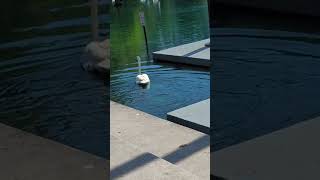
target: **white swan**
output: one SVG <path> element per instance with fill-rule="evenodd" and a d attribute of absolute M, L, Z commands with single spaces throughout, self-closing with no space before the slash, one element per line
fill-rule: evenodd
<path fill-rule="evenodd" d="M 150 83 L 150 80 L 147 74 L 142 74 L 141 71 L 141 60 L 139 56 L 137 56 L 138 66 L 139 73 L 136 78 L 136 83 L 140 85 L 146 85 Z"/>
<path fill-rule="evenodd" d="M 97 71 L 101 72 L 106 71 L 110 69 L 110 52 L 109 39 L 107 39 L 101 42 L 95 41 L 90 42 L 85 48 L 86 58 L 86 62 L 83 63 L 83 68 L 88 71 Z"/>
<path fill-rule="evenodd" d="M 98 39 L 98 31 L 99 27 L 98 18 L 98 5 L 97 0 L 91 0 L 91 6 L 92 26 L 91 31 L 93 39 L 84 49 L 85 53 L 81 63 L 82 63 L 82 67 L 87 71 L 96 71 L 100 73 L 107 73 L 110 69 L 110 52 L 109 39 L 99 42 Z"/>

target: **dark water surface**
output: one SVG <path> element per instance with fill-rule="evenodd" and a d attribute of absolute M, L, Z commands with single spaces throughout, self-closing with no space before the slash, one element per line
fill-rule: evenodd
<path fill-rule="evenodd" d="M 209 36 L 209 30 L 207 6 L 207 0 L 165 0 L 153 1 L 149 0 L 143 1 L 134 0 L 130 1 L 125 1 L 124 6 L 118 9 L 114 8 L 112 12 L 111 37 L 111 53 L 112 59 L 111 64 L 112 68 L 111 75 L 111 99 L 115 101 L 157 116 L 162 118 L 166 118 L 166 113 L 181 107 L 209 98 L 210 92 L 210 75 L 208 70 L 191 68 L 184 67 L 172 64 L 161 64 L 152 62 L 152 60 L 147 58 L 143 32 L 139 19 L 139 11 L 143 11 L 145 15 L 147 34 L 149 45 L 150 53 L 159 50 L 208 38 Z M 142 60 L 142 70 L 149 75 L 151 82 L 149 89 L 144 89 L 135 84 L 135 78 L 137 74 L 137 67 L 136 56 L 141 56 Z"/>
<path fill-rule="evenodd" d="M 107 157 L 108 151 L 107 147 L 108 139 L 107 119 L 108 115 L 106 110 L 109 106 L 109 98 L 108 79 L 95 76 L 84 71 L 80 67 L 79 60 L 82 54 L 84 46 L 90 41 L 90 10 L 86 0 L 74 0 L 66 2 L 61 0 L 53 1 L 28 0 L 23 2 L 13 1 L 6 1 L 1 4 L 0 55 L 0 122 L 28 131 L 103 157 Z M 108 5 L 104 2 L 100 2 L 101 36 L 107 36 L 107 23 L 110 19 L 106 10 Z"/>
<path fill-rule="evenodd" d="M 314 18 L 241 9 L 224 8 L 218 7 L 216 11 L 212 36 L 214 47 L 211 51 L 214 65 L 212 70 L 213 94 L 213 104 L 211 113 L 212 121 L 212 136 L 211 141 L 214 151 L 284 128 L 320 115 L 320 29 Z"/>

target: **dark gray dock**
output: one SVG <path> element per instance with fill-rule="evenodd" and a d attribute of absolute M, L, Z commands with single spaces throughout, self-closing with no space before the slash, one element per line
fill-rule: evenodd
<path fill-rule="evenodd" d="M 204 133 L 209 134 L 210 132 L 210 99 L 207 99 L 191 105 L 175 110 L 171 112 L 167 113 L 167 120 L 193 129 Z"/>
<path fill-rule="evenodd" d="M 210 47 L 204 45 L 209 42 L 209 39 L 199 41 L 195 42 L 181 45 L 167 49 L 162 50 L 158 51 L 152 53 L 154 61 L 162 62 L 166 62 L 184 64 L 197 66 L 204 67 L 210 67 Z"/>

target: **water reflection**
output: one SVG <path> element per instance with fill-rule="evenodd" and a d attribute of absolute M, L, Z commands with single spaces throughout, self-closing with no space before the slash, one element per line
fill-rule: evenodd
<path fill-rule="evenodd" d="M 226 13 L 225 8 L 216 8 L 213 33 L 214 46 L 212 50 L 214 65 L 213 72 L 213 87 L 212 126 L 212 149 L 216 150 L 251 139 L 320 115 L 320 104 L 318 100 L 320 87 L 320 75 L 318 71 L 320 67 L 320 38 L 319 33 L 320 28 L 313 24 L 305 23 L 312 21 L 313 18 L 281 14 L 274 14 L 238 9 L 229 9 L 230 14 Z M 233 13 L 237 14 L 236 19 Z"/>
<path fill-rule="evenodd" d="M 190 68 L 165 64 L 158 64 L 149 59 L 146 51 L 143 31 L 139 17 L 139 12 L 143 11 L 145 15 L 145 19 L 146 29 L 150 52 L 156 51 L 177 45 L 183 44 L 205 39 L 209 36 L 208 22 L 207 1 L 203 0 L 180 1 L 180 0 L 167 1 L 163 0 L 156 1 L 148 0 L 144 1 L 137 0 L 133 1 L 125 1 L 121 9 L 113 9 L 113 21 L 111 25 L 111 59 L 111 98 L 116 101 L 152 114 L 164 118 L 168 112 L 204 99 L 209 98 L 209 74 L 206 70 Z M 137 72 L 136 56 L 140 56 L 142 60 L 142 69 L 149 75 L 152 84 L 149 88 L 143 89 L 135 84 L 135 79 Z"/>
<path fill-rule="evenodd" d="M 90 26 L 89 7 L 87 1 L 52 1 L 46 2 L 38 0 L 28 0 L 23 2 L 13 1 L 2 1 L 0 21 L 1 25 L 0 34 L 0 114 L 1 122 L 63 143 L 106 158 L 108 151 L 106 144 L 108 132 L 106 119 L 109 94 L 109 90 L 106 85 L 108 78 L 105 82 L 101 79 L 82 70 L 79 61 L 85 46 L 90 41 Z M 107 14 L 105 1 L 99 1 L 101 9 L 99 19 L 101 20 L 100 35 L 107 36 L 106 30 L 110 19 Z"/>

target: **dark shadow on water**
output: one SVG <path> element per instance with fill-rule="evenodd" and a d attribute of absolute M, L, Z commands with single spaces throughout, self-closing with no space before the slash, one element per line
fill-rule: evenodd
<path fill-rule="evenodd" d="M 148 84 L 140 84 L 139 86 L 143 89 L 150 89 L 151 85 L 151 83 L 146 83 Z"/>
<path fill-rule="evenodd" d="M 162 62 L 157 62 L 158 65 L 166 66 L 171 67 L 178 69 L 191 70 L 191 71 L 208 72 L 210 69 L 210 67 L 198 66 L 191 65 L 187 64 L 178 63 Z"/>
<path fill-rule="evenodd" d="M 211 175 L 210 178 L 212 180 L 228 180 L 226 179 L 225 178 L 213 175 Z"/>

